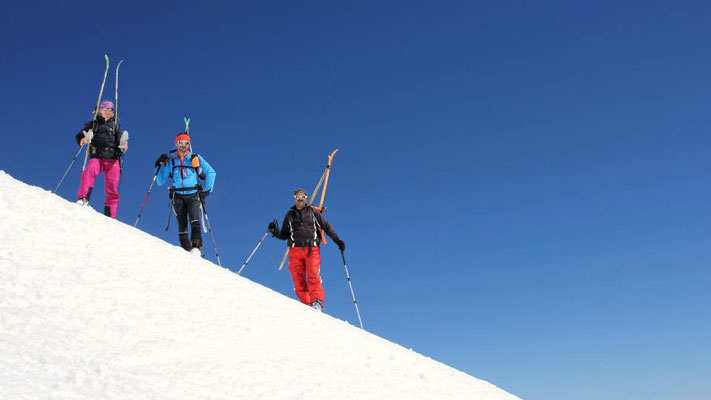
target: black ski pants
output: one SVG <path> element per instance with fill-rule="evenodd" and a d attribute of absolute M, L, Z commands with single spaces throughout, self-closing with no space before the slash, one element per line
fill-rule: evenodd
<path fill-rule="evenodd" d="M 175 193 L 173 196 L 173 208 L 175 212 L 178 224 L 179 236 L 180 243 L 183 248 L 188 251 L 195 247 L 199 248 L 203 245 L 202 241 L 200 220 L 201 214 L 200 200 L 197 193 L 184 195 Z M 188 220 L 190 223 L 190 239 L 188 236 Z"/>

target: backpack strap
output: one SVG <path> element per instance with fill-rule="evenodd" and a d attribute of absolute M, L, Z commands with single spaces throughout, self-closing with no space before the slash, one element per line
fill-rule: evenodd
<path fill-rule="evenodd" d="M 198 154 L 196 153 L 192 153 L 191 158 L 191 164 L 199 178 L 203 180 L 206 180 L 206 175 L 200 166 L 200 159 Z"/>
<path fill-rule="evenodd" d="M 325 238 L 324 232 L 315 215 L 316 210 L 317 211 L 322 214 L 322 208 L 315 206 L 308 206 L 311 210 L 313 219 L 317 228 L 318 235 L 321 243 L 326 244 L 327 242 Z"/>
<path fill-rule="evenodd" d="M 200 163 L 199 158 L 197 153 L 192 153 L 190 160 L 191 161 L 189 165 L 176 165 L 174 160 L 178 157 L 172 155 L 172 153 L 177 153 L 177 149 L 175 149 L 170 151 L 171 155 L 170 159 L 171 161 L 171 167 L 169 175 L 172 180 L 174 176 L 173 173 L 174 169 L 178 169 L 183 168 L 193 169 L 200 179 L 206 180 L 206 175 L 200 167 Z"/>

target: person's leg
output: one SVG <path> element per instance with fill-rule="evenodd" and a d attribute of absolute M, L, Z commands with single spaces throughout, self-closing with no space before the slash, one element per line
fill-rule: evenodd
<path fill-rule="evenodd" d="M 181 245 L 185 250 L 190 251 L 191 247 L 188 230 L 188 209 L 187 205 L 183 196 L 178 194 L 174 194 L 173 201 L 173 205 L 178 225 L 178 230 L 179 240 Z"/>
<path fill-rule="evenodd" d="M 185 200 L 189 202 L 188 209 L 189 218 L 191 230 L 191 247 L 200 249 L 203 245 L 201 233 L 201 204 L 199 198 L 197 194 L 188 196 Z"/>
<path fill-rule="evenodd" d="M 88 202 L 90 195 L 91 189 L 93 186 L 96 177 L 100 172 L 100 164 L 98 159 L 92 158 L 88 162 L 86 168 L 82 171 L 79 189 L 77 195 L 77 200 L 86 199 Z"/>
<path fill-rule="evenodd" d="M 291 274 L 294 285 L 295 293 L 301 302 L 310 306 L 312 303 L 306 281 L 305 257 L 306 255 L 304 248 L 299 248 L 293 247 L 289 249 L 289 265 L 288 267 Z"/>
<path fill-rule="evenodd" d="M 312 247 L 310 256 L 305 259 L 305 268 L 307 276 L 307 286 L 311 301 L 319 300 L 322 304 L 324 301 L 324 291 L 322 285 L 322 280 L 320 276 L 320 266 L 321 264 L 320 251 L 319 247 Z"/>
<path fill-rule="evenodd" d="M 120 177 L 120 165 L 118 160 L 101 160 L 101 168 L 104 172 L 105 188 L 105 214 L 116 219 L 118 202 L 119 200 L 118 185 Z"/>

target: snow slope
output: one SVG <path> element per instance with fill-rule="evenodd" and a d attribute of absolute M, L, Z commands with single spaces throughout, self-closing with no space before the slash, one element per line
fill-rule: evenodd
<path fill-rule="evenodd" d="M 321 313 L 120 222 L 64 200 L 40 188 L 29 186 L 0 171 L 0 320 L 0 399 L 438 399 L 517 399 L 501 389 Z"/>

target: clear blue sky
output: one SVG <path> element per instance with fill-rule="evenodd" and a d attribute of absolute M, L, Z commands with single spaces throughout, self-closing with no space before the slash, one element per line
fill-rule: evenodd
<path fill-rule="evenodd" d="M 72 136 L 91 118 L 107 53 L 114 64 L 123 58 L 119 107 L 122 124 L 132 134 L 121 189 L 119 220 L 132 225 L 148 188 L 156 157 L 170 148 L 187 115 L 192 118 L 193 146 L 219 173 L 207 206 L 223 264 L 238 270 L 273 218 L 283 219 L 295 187 L 314 188 L 331 151 L 339 147 L 326 200 L 327 218 L 347 244 L 347 262 L 367 330 L 502 387 L 526 399 L 711 399 L 710 295 L 711 227 L 709 172 L 711 6 L 706 2 L 508 2 L 502 3 L 393 1 L 356 3 L 300 1 L 197 3 L 117 2 L 59 3 L 11 1 L 0 6 L 3 155 L 0 168 L 28 183 L 52 190 L 77 149 Z M 322 268 L 328 314 L 358 324 L 339 253 L 332 244 L 325 247 Z M 247 267 L 243 276 L 294 298 L 288 271 L 277 271 L 285 243 L 269 238 Z M 138 228 L 177 245 L 176 223 L 164 232 L 169 203 L 165 188 L 154 188 Z M 81 166 L 75 165 L 57 195 L 75 201 Z M 103 210 L 103 178 L 99 178 L 92 203 Z M 215 260 L 210 242 L 206 242 L 207 257 Z M 119 252 L 130 262 L 130 248 Z M 111 78 L 106 92 L 114 97 Z"/>

